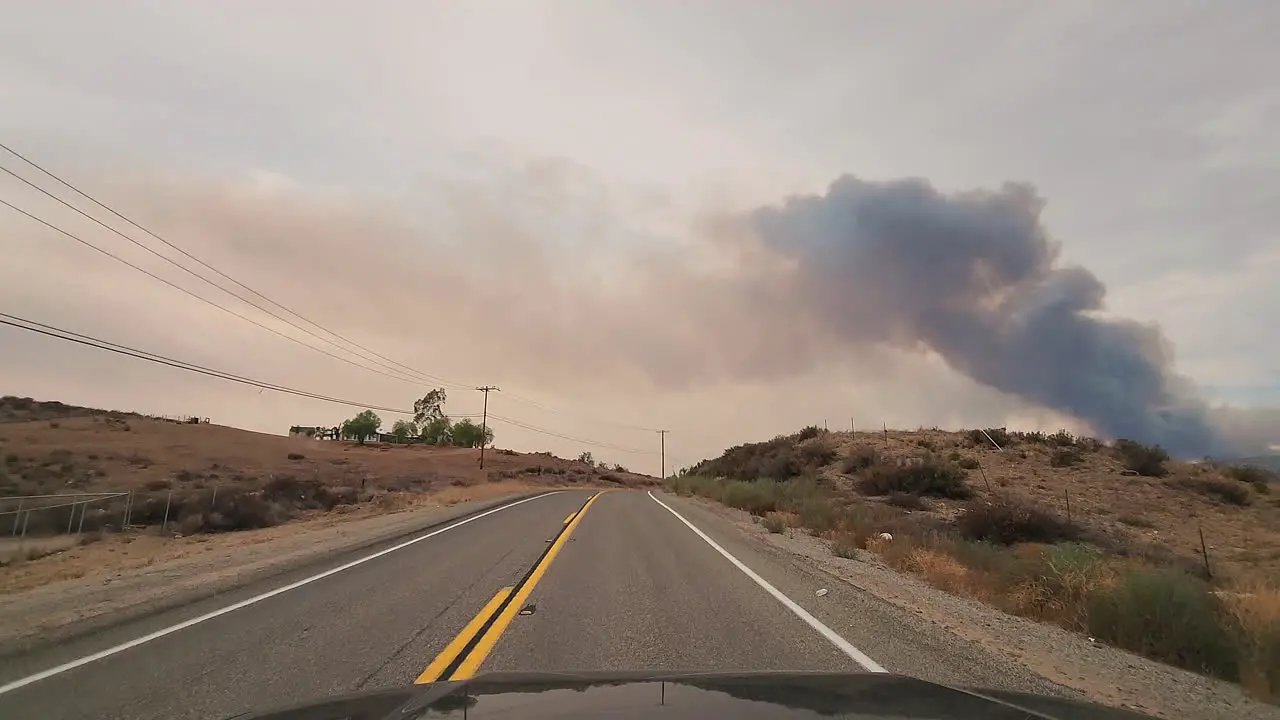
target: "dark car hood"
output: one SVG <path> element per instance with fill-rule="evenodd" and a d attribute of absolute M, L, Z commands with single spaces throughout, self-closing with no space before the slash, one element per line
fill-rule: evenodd
<path fill-rule="evenodd" d="M 942 720 L 1024 720 L 1047 718 L 1054 720 L 1141 720 L 1150 716 L 1087 703 L 1005 691 L 956 689 L 909 677 L 883 674 L 781 673 L 487 673 L 471 679 L 340 696 L 315 703 L 236 716 L 235 720 L 407 720 L 413 718 L 539 720 L 554 718 L 609 718 L 640 719 L 660 716 L 669 720 L 714 717 L 788 719 L 809 719 L 834 716 L 845 718 L 926 718 Z"/>

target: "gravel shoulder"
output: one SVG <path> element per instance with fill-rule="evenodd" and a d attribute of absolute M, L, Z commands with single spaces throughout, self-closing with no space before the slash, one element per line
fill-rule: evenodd
<path fill-rule="evenodd" d="M 305 566 L 340 553 L 383 542 L 551 488 L 513 490 L 503 486 L 488 496 L 444 506 L 419 506 L 396 512 L 334 514 L 260 530 L 176 538 L 151 535 L 111 536 L 91 545 L 25 564 L 28 575 L 9 575 L 0 593 L 0 656 L 20 653 L 221 593 L 236 587 Z M 37 583 L 61 575 L 66 578 Z M 29 573 L 45 573 L 34 578 Z"/>
<path fill-rule="evenodd" d="M 1034 674 L 1046 683 L 1041 692 L 1080 697 L 1106 705 L 1128 708 L 1161 718 L 1246 719 L 1280 719 L 1280 709 L 1251 699 L 1237 686 L 1157 663 L 1053 626 L 1006 614 L 995 608 L 933 588 L 920 579 L 888 568 L 872 554 L 860 551 L 857 559 L 836 558 L 825 541 L 797 531 L 775 534 L 767 532 L 746 513 L 700 498 L 674 498 L 680 508 L 689 509 L 691 522 L 734 526 L 764 553 L 783 555 L 798 567 L 824 575 L 833 581 L 829 597 L 837 596 L 836 582 L 899 610 L 910 620 L 905 630 L 916 632 L 918 623 L 930 627 L 935 635 L 946 635 L 951 646 L 961 646 L 998 664 Z M 915 675 L 911 668 L 897 666 L 883 654 L 893 652 L 886 646 L 879 658 L 873 648 L 854 642 L 892 671 Z M 932 672 L 926 665 L 918 675 L 933 681 Z"/>

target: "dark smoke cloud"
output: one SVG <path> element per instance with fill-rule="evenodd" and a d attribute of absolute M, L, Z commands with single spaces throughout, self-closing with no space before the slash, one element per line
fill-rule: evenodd
<path fill-rule="evenodd" d="M 793 197 L 779 207 L 760 209 L 750 216 L 750 226 L 765 246 L 794 264 L 793 302 L 848 342 L 935 351 L 953 368 L 988 386 L 1079 418 L 1106 435 L 1159 443 L 1179 454 L 1191 456 L 1227 452 L 1189 381 L 1174 372 L 1171 349 L 1158 328 L 1130 320 L 1102 317 L 1106 288 L 1088 269 L 1059 265 L 1059 245 L 1049 237 L 1039 218 L 1044 204 L 1032 186 L 1008 183 L 998 191 L 943 194 L 921 179 L 874 183 L 845 175 L 832 184 L 825 195 Z"/>

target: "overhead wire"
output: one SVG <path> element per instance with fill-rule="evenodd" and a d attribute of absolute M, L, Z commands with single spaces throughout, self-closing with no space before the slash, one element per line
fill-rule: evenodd
<path fill-rule="evenodd" d="M 191 372 L 277 392 L 354 407 L 413 416 L 414 410 L 354 401 L 297 389 L 195 364 L 58 327 L 6 313 L 0 312 L 0 324 L 58 339 Z M 656 454 L 651 451 L 628 448 L 571 436 L 492 413 L 488 413 L 488 418 L 533 432 L 606 449 L 638 454 Z M 481 415 L 476 412 L 449 416 L 473 418 Z"/>
<path fill-rule="evenodd" d="M 356 363 L 341 356 L 335 355 L 318 347 L 311 345 L 287 334 L 278 331 L 254 320 L 218 304 L 183 288 L 152 273 L 116 256 L 107 251 L 103 250 L 89 242 L 85 241 L 78 237 L 39 218 L 3 200 L 0 200 L 5 205 L 23 215 L 36 221 L 77 241 L 114 259 L 137 270 L 148 275 L 148 276 L 166 284 L 193 297 L 228 313 L 255 325 L 290 341 L 295 342 L 302 346 L 331 357 L 353 366 L 395 379 L 414 384 L 427 380 L 430 382 L 444 384 L 444 386 L 458 388 L 471 388 L 470 384 L 464 383 L 459 383 L 428 373 L 423 372 L 412 367 L 412 366 L 401 363 L 377 352 L 363 345 L 327 328 L 320 324 L 310 319 L 278 301 L 272 299 L 264 293 L 258 291 L 221 270 L 201 259 L 197 256 L 168 240 L 164 237 L 139 223 L 116 210 L 109 205 L 97 199 L 74 184 L 59 176 L 55 173 L 41 165 L 9 146 L 0 141 L 0 148 L 27 164 L 43 173 L 47 176 L 78 195 L 91 202 L 95 205 L 127 223 L 133 227 L 162 243 L 166 246 L 182 255 L 207 269 L 229 282 L 258 297 L 288 314 L 317 329 L 322 332 L 327 333 L 331 336 L 365 353 L 366 355 L 362 355 L 358 352 L 351 350 L 351 348 L 343 347 L 332 341 L 304 328 L 288 319 L 281 316 L 250 300 L 236 292 L 231 291 L 217 283 L 211 281 L 211 279 L 207 278 L 175 260 L 164 255 L 132 237 L 120 231 L 111 225 L 105 223 L 73 205 L 41 187 L 16 173 L 0 164 L 0 170 L 4 170 L 4 172 L 33 188 L 53 200 L 57 201 L 68 208 L 73 210 L 114 233 L 144 250 L 173 265 L 187 273 L 220 290 L 252 307 L 265 313 L 299 331 L 304 332 L 322 342 L 329 343 L 330 346 L 336 347 L 343 351 L 356 356 L 361 359 L 380 366 L 385 369 L 405 374 L 416 375 L 416 379 L 410 379 L 399 377 L 399 375 L 386 373 L 380 370 Z M 522 396 L 512 392 L 507 392 L 506 396 L 518 402 L 524 402 L 528 405 L 533 406 L 548 413 L 580 416 L 580 418 L 589 419 L 595 423 L 612 425 L 614 427 L 638 430 L 641 432 L 657 432 L 656 428 L 647 428 L 642 425 L 629 424 L 614 420 L 607 420 L 596 418 L 591 418 L 587 415 L 559 409 L 555 407 L 544 404 L 531 398 Z M 373 356 L 385 362 L 380 363 L 367 355 Z M 401 370 L 396 370 L 393 365 L 403 369 Z"/>

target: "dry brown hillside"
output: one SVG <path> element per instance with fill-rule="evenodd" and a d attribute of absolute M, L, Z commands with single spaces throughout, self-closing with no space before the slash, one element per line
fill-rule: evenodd
<path fill-rule="evenodd" d="M 17 501 L 3 499 L 25 495 L 134 491 L 129 524 L 145 526 L 162 523 L 167 502 L 171 526 L 183 532 L 249 529 L 358 503 L 379 502 L 390 507 L 396 498 L 502 481 L 532 486 L 555 485 L 643 486 L 658 483 L 654 477 L 597 468 L 545 454 L 524 454 L 502 449 L 487 449 L 483 471 L 478 467 L 479 449 L 412 445 L 385 445 L 289 438 L 209 424 L 189 424 L 126 413 L 100 411 L 6 397 L 0 405 L 0 513 L 0 534 L 11 535 Z M 97 503 L 86 513 L 86 530 L 120 524 L 125 498 Z M 32 513 L 26 520 L 30 533 L 53 532 L 68 525 L 68 508 Z"/>
<path fill-rule="evenodd" d="M 1259 698 L 1280 698 L 1280 488 L 1274 472 L 1254 467 L 1169 460 L 1161 449 L 1123 440 L 1108 444 L 1064 433 L 1014 433 L 999 429 L 952 432 L 936 430 L 830 433 L 811 427 L 792 435 L 735 447 L 668 480 L 669 490 L 701 495 L 750 512 L 772 533 L 805 531 L 828 540 L 833 554 L 849 558 L 875 557 L 895 568 L 920 575 L 942 589 L 983 600 L 1011 612 L 1054 623 L 1175 665 L 1240 682 Z"/>

